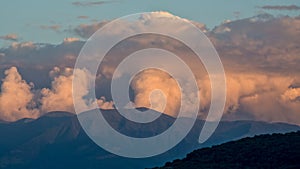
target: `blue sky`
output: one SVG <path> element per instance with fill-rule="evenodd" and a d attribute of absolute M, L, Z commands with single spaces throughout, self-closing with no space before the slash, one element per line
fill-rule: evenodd
<path fill-rule="evenodd" d="M 13 33 L 18 35 L 20 41 L 29 41 L 45 43 L 60 43 L 66 37 L 71 37 L 75 36 L 67 30 L 75 27 L 80 24 L 84 23 L 88 24 L 96 21 L 109 20 L 134 13 L 156 11 L 167 11 L 175 15 L 192 20 L 205 23 L 210 29 L 228 19 L 232 20 L 240 18 L 250 17 L 263 12 L 267 12 L 276 15 L 300 15 L 300 10 L 289 11 L 279 10 L 263 10 L 257 7 L 267 5 L 300 5 L 300 0 L 249 0 L 251 1 L 239 0 L 183 0 L 126 0 L 106 1 L 106 3 L 100 5 L 82 6 L 78 6 L 71 4 L 77 0 L 30 0 L 26 1 L 10 0 L 1 0 L 0 11 L 0 22 L 1 20 L 0 36 L 4 36 Z M 54 26 L 55 24 L 60 26 L 59 32 L 48 29 L 43 29 L 40 27 Z M 0 47 L 9 45 L 11 41 L 0 40 Z M 89 18 L 79 20 L 78 16 L 88 16 Z M 83 0 L 79 2 L 92 2 Z M 240 13 L 237 16 L 236 12 Z"/>

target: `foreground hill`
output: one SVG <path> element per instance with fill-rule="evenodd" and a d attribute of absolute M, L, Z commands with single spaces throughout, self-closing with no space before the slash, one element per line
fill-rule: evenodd
<path fill-rule="evenodd" d="M 282 133 L 300 130 L 299 126 L 280 123 L 270 123 L 251 121 L 247 121 L 221 122 L 216 131 L 210 139 L 202 145 L 198 143 L 199 134 L 203 125 L 203 120 L 198 120 L 186 138 L 179 143 L 176 147 L 165 153 L 155 157 L 143 159 L 132 159 L 124 158 L 111 154 L 97 146 L 85 133 L 82 129 L 75 115 L 65 112 L 51 112 L 35 120 L 31 119 L 24 119 L 10 123 L 0 123 L 0 132 L 1 136 L 0 143 L 0 169 L 22 169 L 26 168 L 37 169 L 58 169 L 62 168 L 83 169 L 105 168 L 114 169 L 131 169 L 148 168 L 162 165 L 166 162 L 179 158 L 183 158 L 187 153 L 199 148 L 220 144 L 225 142 L 259 134 L 274 133 Z M 107 110 L 102 112 L 105 117 L 110 123 L 111 126 L 122 133 L 127 135 L 140 138 L 153 136 L 166 130 L 173 123 L 175 119 L 167 115 L 163 115 L 153 122 L 144 125 L 131 122 L 125 119 L 115 110 Z"/>
<path fill-rule="evenodd" d="M 256 136 L 252 138 L 245 138 L 237 141 L 233 141 L 209 148 L 205 148 L 197 150 L 187 155 L 187 157 L 181 160 L 175 160 L 171 163 L 169 162 L 163 167 L 154 169 L 224 169 L 239 169 L 243 168 L 254 169 L 262 168 L 267 169 L 267 168 L 278 169 L 300 169 L 300 131 L 286 134 L 277 134 Z"/>

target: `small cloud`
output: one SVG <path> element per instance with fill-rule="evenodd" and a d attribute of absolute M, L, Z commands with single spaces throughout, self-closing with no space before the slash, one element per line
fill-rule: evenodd
<path fill-rule="evenodd" d="M 33 42 L 29 41 L 30 42 L 21 42 L 23 43 L 13 42 L 11 45 L 11 46 L 13 49 L 28 48 L 35 48 L 36 46 Z"/>
<path fill-rule="evenodd" d="M 52 30 L 58 32 L 61 27 L 60 25 L 41 25 L 40 28 L 46 30 Z"/>
<path fill-rule="evenodd" d="M 6 34 L 8 35 L 0 36 L 0 39 L 4 40 L 17 41 L 18 41 L 18 35 L 16 34 Z"/>
<path fill-rule="evenodd" d="M 101 21 L 103 22 L 88 24 L 81 24 L 75 28 L 72 31 L 74 34 L 83 38 L 88 38 L 95 32 L 107 23 L 109 22 L 106 21 Z"/>
<path fill-rule="evenodd" d="M 90 1 L 84 2 L 77 1 L 72 3 L 72 4 L 76 6 L 90 6 L 101 5 L 116 2 L 114 1 L 92 1 L 88 2 Z"/>
<path fill-rule="evenodd" d="M 77 17 L 79 19 L 88 19 L 90 17 L 88 16 L 82 15 Z"/>
<path fill-rule="evenodd" d="M 229 27 L 222 25 L 223 26 L 216 27 L 213 31 L 214 33 L 219 34 L 231 32 L 231 29 Z"/>
<path fill-rule="evenodd" d="M 300 10 L 300 6 L 294 5 L 273 5 L 275 6 L 271 5 L 268 5 L 260 7 L 261 9 L 270 10 Z"/>
<path fill-rule="evenodd" d="M 64 38 L 63 44 L 64 43 L 71 43 L 76 41 L 80 41 L 80 39 L 79 38 L 71 37 L 67 37 L 69 38 Z"/>

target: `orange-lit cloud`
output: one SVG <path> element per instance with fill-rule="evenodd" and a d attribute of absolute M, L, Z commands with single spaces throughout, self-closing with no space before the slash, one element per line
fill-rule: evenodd
<path fill-rule="evenodd" d="M 277 74 L 239 73 L 227 72 L 227 99 L 224 112 L 224 118 L 229 119 L 233 116 L 244 119 L 238 114 L 242 112 L 247 113 L 255 119 L 270 121 L 279 121 L 300 124 L 300 115 L 298 111 L 300 108 L 300 88 L 289 88 L 293 83 L 300 81 L 300 77 L 286 76 L 282 76 Z M 160 104 L 166 104 L 165 113 L 175 117 L 180 105 L 180 101 L 181 93 L 175 80 L 167 74 L 152 70 L 147 70 L 139 73 L 132 82 L 132 87 L 135 92 L 135 97 L 134 104 L 138 107 L 147 107 L 151 108 L 149 98 L 153 90 L 158 89 L 162 91 L 167 99 L 165 100 L 161 99 L 163 96 L 158 97 L 155 101 L 161 101 Z M 211 98 L 210 82 L 207 76 L 206 76 L 197 80 L 200 89 L 199 93 L 200 97 L 200 110 L 199 115 L 201 118 L 205 118 L 209 109 Z M 185 106 L 188 106 L 188 96 L 183 101 Z M 189 113 L 188 108 L 183 110 L 187 113 Z"/>
<path fill-rule="evenodd" d="M 136 107 L 147 107 L 172 116 L 176 116 L 177 112 L 180 107 L 181 93 L 180 89 L 176 81 L 168 74 L 159 70 L 155 69 L 149 69 L 141 72 L 133 78 L 131 86 L 133 88 L 135 95 L 134 103 Z M 155 90 L 160 90 L 156 92 Z"/>
<path fill-rule="evenodd" d="M 6 34 L 8 35 L 0 36 L 0 39 L 14 41 L 18 41 L 19 38 L 17 34 Z"/>
<path fill-rule="evenodd" d="M 17 120 L 21 118 L 35 118 L 39 116 L 39 112 L 38 110 L 33 107 L 35 107 L 35 103 L 33 101 L 34 94 L 32 92 L 32 84 L 28 84 L 27 82 L 23 80 L 16 67 L 13 67 L 5 71 L 5 73 L 6 77 L 3 79 L 3 83 L 1 87 L 0 100 L 0 119 L 8 121 L 13 121 Z"/>
<path fill-rule="evenodd" d="M 61 27 L 61 25 L 41 25 L 40 28 L 46 30 L 52 30 L 58 32 L 60 31 Z"/>
<path fill-rule="evenodd" d="M 52 82 L 51 89 L 49 89 L 45 88 L 41 90 L 42 97 L 41 100 L 42 107 L 41 108 L 42 112 L 61 111 L 75 112 L 74 111 L 72 93 L 72 76 L 73 70 L 69 68 L 65 68 L 64 70 L 60 70 L 60 68 L 56 67 L 50 72 L 50 76 L 54 78 Z"/>
<path fill-rule="evenodd" d="M 299 37 L 300 19 L 289 17 L 275 17 L 268 15 L 261 15 L 250 18 L 223 23 L 207 34 L 216 47 L 225 68 L 227 80 L 227 100 L 224 115 L 226 120 L 249 119 L 271 121 L 280 121 L 300 124 L 300 93 L 300 66 L 299 47 L 300 41 Z M 73 111 L 71 93 L 72 70 L 66 67 L 72 67 L 82 45 L 74 41 L 55 46 L 47 45 L 40 47 L 31 43 L 15 43 L 8 49 L 0 51 L 3 55 L 0 59 L 6 68 L 16 65 L 24 69 L 29 67 L 28 58 L 42 59 L 38 62 L 41 71 L 49 72 L 49 66 L 52 70 L 54 64 L 58 66 L 51 71 L 52 82 L 51 87 L 42 89 L 41 105 L 40 112 L 45 112 L 55 110 Z M 120 62 L 123 53 L 149 45 L 168 49 L 182 55 L 186 62 L 195 70 L 197 82 L 199 86 L 200 104 L 199 117 L 205 118 L 210 105 L 210 82 L 204 69 L 196 62 L 188 57 L 190 53 L 181 44 L 154 37 L 148 37 L 148 39 L 136 38 L 131 40 L 114 53 L 104 61 L 104 66 L 99 69 L 99 79 L 101 87 L 100 92 L 109 91 L 108 83 L 111 79 L 116 65 Z M 132 82 L 131 86 L 134 92 L 134 105 L 138 107 L 151 107 L 160 110 L 164 107 L 165 97 L 167 102 L 164 113 L 175 116 L 180 105 L 179 96 L 188 94 L 178 92 L 178 86 L 170 75 L 152 70 L 139 73 Z M 142 21 L 149 21 L 157 20 L 153 24 L 164 22 L 173 17 L 170 13 L 157 12 L 141 17 Z M 103 25 L 102 24 L 82 25 L 76 28 L 77 34 L 84 38 L 88 37 Z M 110 98 L 109 94 L 103 94 L 101 99 L 96 101 L 102 108 L 113 108 L 113 102 L 104 98 Z M 153 97 L 152 106 L 149 97 L 154 89 L 160 89 L 165 94 L 153 93 L 160 97 Z M 187 95 L 184 99 L 184 109 L 188 114 L 191 101 Z M 119 26 L 110 32 L 117 34 L 125 27 Z M 88 93 L 88 89 L 80 89 L 82 97 Z M 88 73 L 81 70 L 81 74 L 84 80 Z M 173 30 L 180 32 L 185 28 Z M 133 29 L 141 29 L 142 25 Z M 180 68 L 176 67 L 180 73 Z M 166 28 L 171 31 L 174 29 Z M 45 68 L 48 63 L 48 69 Z"/>
<path fill-rule="evenodd" d="M 64 43 L 70 43 L 78 41 L 80 41 L 80 39 L 78 38 L 73 37 L 69 37 L 64 39 Z"/>
<path fill-rule="evenodd" d="M 75 112 L 74 109 L 72 89 L 73 73 L 73 69 L 69 68 L 60 69 L 56 67 L 48 74 L 55 79 L 53 79 L 51 89 L 45 88 L 41 90 L 41 112 L 60 111 Z M 76 75 L 80 76 L 81 81 L 82 85 L 81 88 L 77 88 L 76 91 L 77 95 L 73 97 L 85 107 L 81 109 L 85 109 L 89 107 L 89 104 L 99 104 L 99 108 L 106 109 L 113 109 L 113 102 L 106 102 L 105 97 L 101 97 L 100 99 L 95 101 L 95 103 L 91 103 L 87 104 L 83 97 L 89 93 L 89 83 L 90 77 L 89 73 L 83 70 L 77 70 Z"/>
<path fill-rule="evenodd" d="M 35 86 L 31 83 L 29 84 L 23 80 L 16 67 L 12 67 L 5 71 L 5 77 L 2 84 L 1 88 L 0 101 L 0 119 L 7 121 L 15 121 L 19 119 L 26 118 L 36 118 L 46 113 L 53 111 L 65 111 L 74 113 L 74 109 L 73 102 L 72 91 L 73 69 L 69 68 L 60 68 L 56 67 L 48 73 L 53 79 L 52 83 L 51 88 L 44 88 L 40 91 L 34 91 L 31 89 Z M 79 75 L 81 75 L 82 82 L 87 85 L 83 85 L 81 89 L 77 89 L 78 97 L 74 99 L 80 100 L 85 109 L 89 106 L 86 102 L 83 97 L 87 94 L 89 89 L 88 87 L 87 80 L 88 73 L 83 71 L 78 70 L 80 71 Z M 96 100 L 94 104 L 98 104 L 99 108 L 104 109 L 113 109 L 113 102 L 109 101 L 106 101 L 105 97 L 101 97 L 100 99 Z"/>
<path fill-rule="evenodd" d="M 34 43 L 30 41 L 26 42 L 20 42 L 22 43 L 14 42 L 12 43 L 11 47 L 16 50 L 16 49 L 25 48 L 32 48 L 32 49 L 36 47 Z"/>

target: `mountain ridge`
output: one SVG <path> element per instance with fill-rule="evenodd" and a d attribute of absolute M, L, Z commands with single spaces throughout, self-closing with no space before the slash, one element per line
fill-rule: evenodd
<path fill-rule="evenodd" d="M 0 168 L 5 169 L 32 168 L 32 169 L 69 168 L 80 169 L 100 167 L 101 168 L 147 168 L 162 165 L 166 162 L 178 158 L 182 158 L 188 153 L 198 148 L 210 146 L 245 137 L 264 133 L 287 132 L 299 130 L 299 126 L 284 124 L 271 124 L 263 122 L 243 121 L 231 122 L 221 121 L 219 126 L 215 132 L 209 140 L 203 144 L 198 143 L 199 134 L 204 122 L 201 120 L 197 120 L 194 126 L 186 138 L 181 141 L 177 146 L 165 153 L 156 157 L 141 159 L 130 159 L 121 157 L 111 154 L 97 146 L 86 134 L 82 129 L 76 115 L 66 112 L 59 114 L 62 112 L 50 112 L 33 121 L 21 120 L 10 123 L 0 123 L 0 132 L 2 136 L 0 140 Z M 166 129 L 173 124 L 174 117 L 163 115 L 153 122 L 144 126 L 125 120 L 116 110 L 105 110 L 101 112 L 105 118 L 110 121 L 110 125 L 120 132 L 127 135 L 137 137 L 150 137 L 158 134 Z"/>

